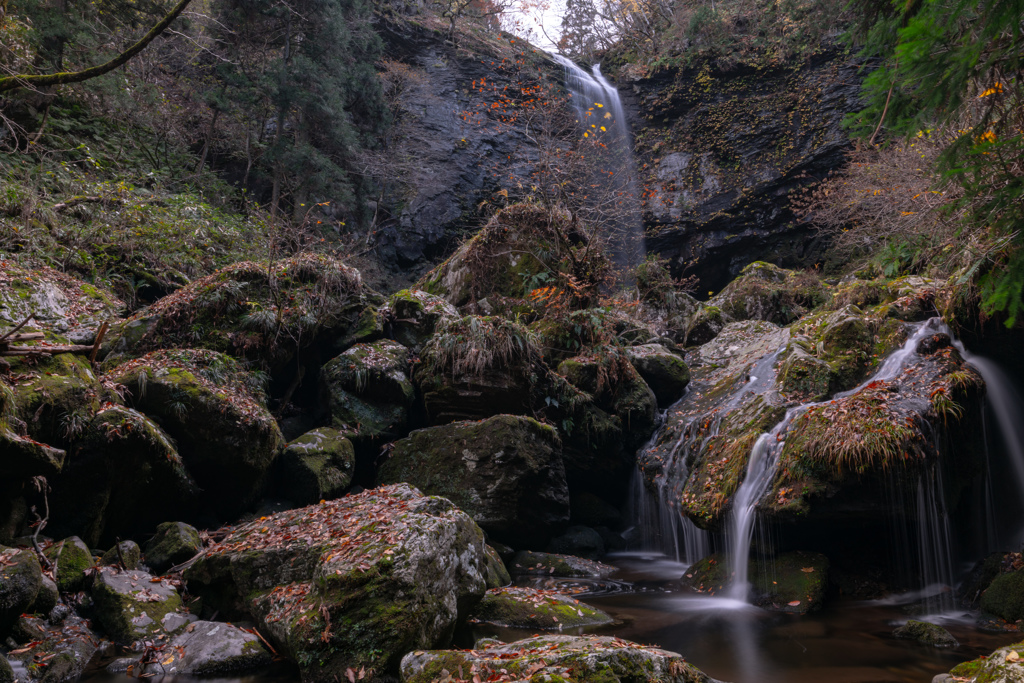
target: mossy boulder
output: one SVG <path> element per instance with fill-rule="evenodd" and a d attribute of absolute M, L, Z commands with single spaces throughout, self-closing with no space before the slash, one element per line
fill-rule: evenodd
<path fill-rule="evenodd" d="M 133 541 L 122 541 L 107 551 L 100 557 L 100 566 L 117 566 L 123 569 L 133 570 L 138 568 L 142 557 L 141 549 L 138 544 Z"/>
<path fill-rule="evenodd" d="M 167 582 L 155 579 L 150 574 L 137 570 L 121 570 L 111 567 L 104 567 L 96 574 L 91 593 L 94 601 L 96 619 L 112 639 L 122 643 L 130 643 L 141 638 L 154 635 L 162 631 L 164 618 L 182 608 L 182 601 L 176 590 Z"/>
<path fill-rule="evenodd" d="M 352 442 L 336 429 L 325 427 L 310 431 L 289 443 L 281 455 L 282 481 L 280 488 L 282 494 L 289 500 L 299 505 L 306 505 L 325 499 L 338 497 L 350 486 L 355 467 L 355 454 Z"/>
<path fill-rule="evenodd" d="M 414 431 L 406 438 L 395 442 L 390 458 L 380 468 L 378 479 L 385 483 L 407 482 L 429 494 L 444 496 L 468 513 L 488 534 L 501 541 L 520 546 L 532 542 L 542 543 L 569 521 L 569 498 L 558 435 L 554 428 L 522 416 L 498 415 L 479 422 L 461 422 Z"/>
<path fill-rule="evenodd" d="M 145 562 L 153 571 L 162 572 L 171 567 L 189 560 L 202 550 L 203 545 L 198 531 L 193 527 L 182 522 L 164 522 L 157 526 L 155 536 L 145 545 Z"/>
<path fill-rule="evenodd" d="M 112 405 L 100 411 L 87 425 L 74 457 L 64 469 L 62 476 L 52 480 L 53 493 L 50 498 L 52 514 L 51 528 L 58 534 L 78 535 L 90 546 L 112 543 L 117 536 L 129 536 L 149 530 L 163 519 L 181 514 L 195 504 L 197 493 L 196 484 L 186 469 L 169 436 L 150 419 L 133 409 Z"/>
<path fill-rule="evenodd" d="M 748 570 L 755 604 L 771 611 L 805 614 L 820 609 L 823 605 L 828 583 L 829 560 L 819 553 L 797 551 L 781 554 L 766 560 L 751 559 Z M 702 593 L 719 594 L 727 591 L 732 585 L 732 569 L 727 559 L 716 553 L 702 559 L 690 567 L 681 582 L 692 589 Z"/>
<path fill-rule="evenodd" d="M 832 505 L 838 515 L 875 514 L 877 505 L 857 489 L 870 477 L 883 482 L 884 473 L 895 467 L 918 470 L 939 459 L 934 432 L 939 428 L 963 446 L 954 465 L 966 473 L 982 466 L 983 453 L 969 446 L 975 441 L 967 407 L 979 405 L 984 385 L 979 374 L 962 360 L 946 334 L 924 335 L 916 353 L 906 359 L 906 365 L 889 375 L 863 384 L 856 391 L 827 402 L 815 404 L 796 415 L 788 426 L 771 490 L 761 501 L 762 509 L 784 517 L 803 517 L 816 505 L 819 518 Z M 967 476 L 954 487 L 970 486 Z M 847 498 L 840 494 L 843 490 L 852 491 Z"/>
<path fill-rule="evenodd" d="M 502 209 L 472 238 L 464 243 L 452 256 L 421 279 L 416 285 L 429 293 L 441 296 L 460 309 L 483 299 L 493 302 L 508 299 L 523 302 L 534 289 L 559 284 L 570 260 L 569 252 L 587 239 L 568 212 L 549 211 L 537 205 L 517 204 Z M 602 271 L 608 268 L 608 260 L 596 243 L 584 253 L 574 252 L 576 259 L 585 258 L 584 264 L 598 283 Z M 586 299 L 588 293 L 577 292 L 577 297 Z M 577 301 L 578 307 L 586 307 L 587 301 Z M 588 284 L 575 281 L 576 288 Z M 589 294 L 596 298 L 596 290 Z"/>
<path fill-rule="evenodd" d="M 18 650 L 11 658 L 21 663 L 28 680 L 19 678 L 19 683 L 76 683 L 82 676 L 87 666 L 96 654 L 100 640 L 92 630 L 91 623 L 72 613 L 60 623 L 51 623 L 43 618 L 29 617 L 22 620 L 25 632 L 32 632 L 32 637 L 28 644 Z"/>
<path fill-rule="evenodd" d="M 765 262 L 753 262 L 743 268 L 740 275 L 709 301 L 710 305 L 720 309 L 724 319 L 729 321 L 758 320 L 770 321 L 779 325 L 789 324 L 811 310 L 825 303 L 829 298 L 828 286 L 823 283 L 812 273 L 789 271 Z"/>
<path fill-rule="evenodd" d="M 396 438 L 405 431 L 416 391 L 407 374 L 409 367 L 409 352 L 403 345 L 389 339 L 366 344 L 357 344 L 326 364 L 322 370 L 321 381 L 334 426 L 339 429 L 357 434 L 359 438 L 386 441 Z"/>
<path fill-rule="evenodd" d="M 644 345 L 629 347 L 627 351 L 630 361 L 653 392 L 657 399 L 659 407 L 667 407 L 681 398 L 690 378 L 689 370 L 683 359 L 660 344 L 644 344 Z"/>
<path fill-rule="evenodd" d="M 357 326 L 368 301 L 375 296 L 363 286 L 360 272 L 333 258 L 322 254 L 304 253 L 268 263 L 239 262 L 192 282 L 137 313 L 115 329 L 109 348 L 116 357 L 139 356 L 158 349 L 181 348 L 202 348 L 252 360 L 274 372 L 294 371 L 294 359 L 300 349 L 314 348 L 326 352 L 335 340 L 344 336 Z"/>
<path fill-rule="evenodd" d="M 21 614 L 25 612 L 33 605 L 42 586 L 43 577 L 41 567 L 33 551 L 27 549 L 9 548 L 0 546 L 0 637 L 6 636 Z"/>
<path fill-rule="evenodd" d="M 410 349 L 419 350 L 432 335 L 438 327 L 460 317 L 456 308 L 443 298 L 419 289 L 406 289 L 398 292 L 390 297 L 384 310 L 383 315 L 389 336 Z"/>
<path fill-rule="evenodd" d="M 574 578 L 591 578 L 596 579 L 607 578 L 616 571 L 616 567 L 584 558 L 561 554 L 526 551 L 521 551 L 514 556 L 507 566 L 513 576 L 526 575 L 539 575 Z"/>
<path fill-rule="evenodd" d="M 158 420 L 176 444 L 182 460 L 202 491 L 201 500 L 220 515 L 227 517 L 238 513 L 263 491 L 267 474 L 284 443 L 279 427 L 267 408 L 260 378 L 250 374 L 235 360 L 217 352 L 201 350 L 175 350 L 154 352 L 116 367 L 106 375 L 107 379 L 129 387 L 133 407 Z"/>
<path fill-rule="evenodd" d="M 77 536 L 71 536 L 47 548 L 44 552 L 45 556 L 56 566 L 56 579 L 59 590 L 63 593 L 72 593 L 84 589 L 86 581 L 86 570 L 94 566 L 96 562 L 89 547 Z"/>
<path fill-rule="evenodd" d="M 1000 574 L 994 578 L 981 597 L 980 605 L 982 610 L 1012 622 L 1024 618 L 1024 569 Z"/>
<path fill-rule="evenodd" d="M 15 679 L 13 669 L 7 659 L 6 656 L 0 655 L 0 683 L 14 683 Z"/>
<path fill-rule="evenodd" d="M 467 316 L 442 325 L 422 350 L 420 363 L 415 370 L 414 378 L 421 391 L 428 416 L 433 425 L 459 420 L 486 418 L 496 414 L 531 414 L 542 356 L 532 332 L 518 323 L 498 317 Z"/>
<path fill-rule="evenodd" d="M 4 332 L 31 316 L 31 321 L 20 332 L 44 331 L 49 341 L 59 340 L 63 343 L 91 343 L 97 329 L 102 323 L 118 319 L 125 312 L 125 304 L 108 291 L 82 281 L 70 275 L 48 267 L 27 268 L 8 260 L 0 260 L 0 268 L 5 276 L 0 283 L 0 327 Z"/>
<path fill-rule="evenodd" d="M 534 637 L 510 643 L 489 642 L 471 651 L 414 651 L 405 656 L 401 663 L 402 680 L 406 683 L 434 683 L 444 678 L 444 671 L 478 671 L 481 679 L 506 676 L 512 680 L 548 681 L 570 683 L 631 683 L 643 681 L 657 681 L 661 683 L 709 683 L 711 679 L 687 662 L 678 654 L 610 637 L 576 636 L 534 636 Z"/>
<path fill-rule="evenodd" d="M 953 680 L 968 683 L 1018 683 L 1024 680 L 1024 642 L 1001 648 L 990 654 L 958 665 L 949 672 Z"/>
<path fill-rule="evenodd" d="M 470 620 L 510 628 L 547 630 L 601 625 L 610 623 L 614 620 L 605 612 L 553 591 L 519 587 L 507 587 L 488 590 L 484 597 L 471 614 Z"/>
<path fill-rule="evenodd" d="M 66 450 L 80 434 L 85 425 L 105 402 L 121 402 L 114 393 L 103 386 L 93 372 L 86 358 L 73 354 L 58 354 L 35 365 L 22 374 L 25 378 L 15 387 L 17 412 L 32 439 Z"/>
<path fill-rule="evenodd" d="M 176 635 L 167 644 L 166 653 L 145 667 L 145 675 L 219 676 L 249 672 L 257 672 L 266 668 L 271 663 L 271 657 L 262 644 L 258 636 L 233 625 L 210 621 L 197 621 L 192 624 L 187 632 Z"/>
<path fill-rule="evenodd" d="M 916 620 L 908 620 L 908 622 L 896 628 L 892 634 L 897 638 L 911 640 L 927 645 L 940 648 L 949 648 L 958 647 L 959 643 L 953 635 L 946 629 L 939 625 Z"/>
<path fill-rule="evenodd" d="M 226 618 L 252 618 L 279 653 L 296 661 L 304 681 L 315 683 L 345 679 L 345 670 L 365 667 L 381 675 L 396 674 L 401 656 L 414 649 L 448 645 L 458 619 L 463 618 L 485 593 L 485 546 L 483 533 L 470 517 L 443 498 L 427 497 L 407 485 L 387 486 L 300 509 L 283 512 L 239 526 L 184 572 L 191 592 L 203 598 L 205 609 L 218 610 Z"/>
<path fill-rule="evenodd" d="M 657 419 L 657 397 L 630 362 L 626 353 L 614 350 L 607 353 L 579 355 L 559 363 L 557 373 L 585 395 L 575 410 L 569 413 L 569 423 L 563 420 L 566 472 L 573 488 L 611 495 L 622 495 L 621 486 L 632 470 L 635 452 L 653 433 Z"/>

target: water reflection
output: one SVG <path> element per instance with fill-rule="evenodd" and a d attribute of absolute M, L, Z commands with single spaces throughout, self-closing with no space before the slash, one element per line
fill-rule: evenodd
<path fill-rule="evenodd" d="M 973 616 L 959 610 L 926 617 L 948 629 L 962 645 L 954 650 L 941 650 L 892 637 L 892 630 L 912 617 L 910 613 L 931 595 L 946 588 L 938 586 L 881 600 L 858 601 L 833 598 L 821 612 L 803 616 L 768 612 L 740 600 L 687 593 L 679 581 L 687 566 L 667 560 L 664 555 L 636 553 L 618 555 L 607 560 L 622 569 L 611 578 L 618 582 L 619 591 L 577 595 L 580 599 L 608 612 L 619 621 L 615 625 L 585 631 L 616 636 L 678 652 L 715 679 L 737 683 L 899 683 L 924 682 L 960 663 L 1021 639 L 1018 633 L 997 634 L 980 632 L 974 625 Z M 490 627 L 485 633 L 510 641 L 534 634 Z"/>

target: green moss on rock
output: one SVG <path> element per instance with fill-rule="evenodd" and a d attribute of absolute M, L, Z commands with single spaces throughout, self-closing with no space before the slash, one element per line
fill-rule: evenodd
<path fill-rule="evenodd" d="M 77 536 L 71 536 L 51 546 L 44 551 L 45 556 L 56 566 L 56 579 L 59 590 L 63 593 L 72 593 L 83 589 L 86 581 L 85 571 L 96 564 L 90 548 Z"/>
<path fill-rule="evenodd" d="M 992 582 L 982 595 L 980 604 L 983 611 L 996 615 L 1008 621 L 1014 621 L 1024 618 L 1024 570 L 1019 570 L 998 575 Z"/>
<path fill-rule="evenodd" d="M 565 595 L 552 591 L 518 587 L 490 589 L 471 614 L 471 620 L 512 628 L 533 629 L 553 629 L 574 628 L 612 623 L 613 619 L 604 612 Z"/>
<path fill-rule="evenodd" d="M 140 638 L 153 635 L 161 631 L 164 617 L 182 607 L 181 599 L 170 584 L 160 581 L 154 582 L 151 575 L 137 570 L 121 571 L 111 568 L 103 568 L 96 577 L 92 589 L 92 596 L 95 603 L 96 619 L 113 639 L 122 643 L 130 643 Z"/>
<path fill-rule="evenodd" d="M 352 442 L 336 429 L 324 427 L 313 430 L 297 438 L 286 447 L 281 457 L 283 482 L 280 487 L 283 496 L 297 504 L 304 505 L 341 495 L 350 486 L 355 467 L 355 454 Z"/>
<path fill-rule="evenodd" d="M 198 532 L 195 528 L 182 522 L 164 522 L 157 526 L 155 535 L 145 547 L 145 561 L 154 571 L 161 572 L 175 565 L 185 562 L 193 557 L 202 549 L 203 545 Z"/>
<path fill-rule="evenodd" d="M 381 467 L 377 478 L 384 483 L 407 482 L 429 494 L 447 497 L 472 516 L 477 523 L 495 538 L 515 545 L 546 537 L 569 520 L 568 490 L 561 455 L 561 445 L 555 429 L 523 416 L 499 415 L 477 422 L 461 422 L 414 431 L 407 438 L 395 442 L 390 458 Z"/>

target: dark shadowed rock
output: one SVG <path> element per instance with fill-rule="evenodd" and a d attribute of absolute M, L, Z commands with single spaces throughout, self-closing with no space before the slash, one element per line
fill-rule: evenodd
<path fill-rule="evenodd" d="M 157 526 L 155 536 L 145 545 L 145 561 L 150 568 L 159 573 L 173 566 L 184 562 L 195 556 L 203 547 L 198 531 L 193 527 L 182 522 L 166 522 Z"/>
<path fill-rule="evenodd" d="M 527 417 L 499 415 L 479 422 L 461 422 L 415 431 L 410 436 L 395 443 L 390 459 L 380 468 L 379 478 L 384 483 L 407 482 L 429 494 L 445 496 L 471 515 L 484 530 L 499 540 L 520 546 L 532 542 L 541 542 L 569 521 L 569 501 L 559 439 L 555 429 Z"/>

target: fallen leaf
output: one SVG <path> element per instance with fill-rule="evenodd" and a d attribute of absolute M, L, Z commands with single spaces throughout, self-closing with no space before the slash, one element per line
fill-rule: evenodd
<path fill-rule="evenodd" d="M 787 602 L 788 606 L 797 606 L 801 604 L 801 601 L 797 600 L 796 601 L 792 601 L 788 603 Z"/>
<path fill-rule="evenodd" d="M 1011 650 L 1006 657 L 1006 662 L 1017 662 L 1020 658 L 1020 654 L 1015 650 Z"/>
<path fill-rule="evenodd" d="M 804 573 L 812 573 L 815 571 L 813 567 L 805 567 L 800 570 Z"/>

